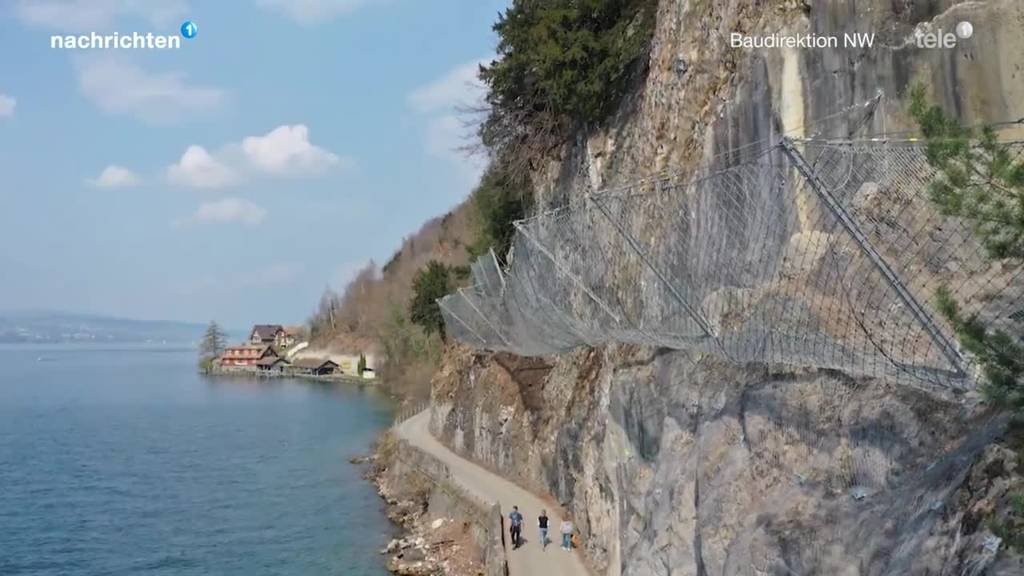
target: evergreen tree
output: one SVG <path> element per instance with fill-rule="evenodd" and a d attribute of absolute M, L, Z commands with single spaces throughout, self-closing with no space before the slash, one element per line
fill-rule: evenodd
<path fill-rule="evenodd" d="M 930 196 L 944 215 L 963 218 L 992 258 L 1024 258 L 1024 159 L 1015 158 L 1010 148 L 998 142 L 996 132 L 990 127 L 983 128 L 980 135 L 948 116 L 939 106 L 928 103 L 923 86 L 918 85 L 911 89 L 910 113 L 918 123 L 926 142 L 926 154 L 929 162 L 937 171 L 937 176 L 929 188 Z"/>
<path fill-rule="evenodd" d="M 445 338 L 444 322 L 437 300 L 448 294 L 453 288 L 451 268 L 440 262 L 432 260 L 422 269 L 418 271 L 413 281 L 413 296 L 409 305 L 409 318 L 416 324 L 422 327 L 426 334 L 438 333 Z"/>
<path fill-rule="evenodd" d="M 917 84 L 910 92 L 910 113 L 919 125 L 926 143 L 926 158 L 937 173 L 929 188 L 930 197 L 944 215 L 963 218 L 992 259 L 1024 259 L 1024 160 L 1015 159 L 1008 147 L 1000 143 L 991 127 L 984 128 L 979 135 L 950 117 L 938 106 L 927 102 L 923 86 Z M 937 291 L 938 310 L 949 322 L 962 346 L 975 357 L 985 378 L 984 391 L 993 403 L 1014 409 L 1018 424 L 1024 424 L 1024 345 L 1019 337 L 986 325 L 975 315 L 965 315 L 947 287 L 943 286 Z"/>
<path fill-rule="evenodd" d="M 361 376 L 367 368 L 367 363 L 365 355 L 361 352 L 359 358 L 357 365 L 357 374 Z"/>
<path fill-rule="evenodd" d="M 512 173 L 523 176 L 536 169 L 535 163 L 563 144 L 569 131 L 583 125 L 601 123 L 618 107 L 632 80 L 646 71 L 647 53 L 654 32 L 657 0 L 514 0 L 493 27 L 499 38 L 496 60 L 481 68 L 480 77 L 489 88 L 486 100 L 488 115 L 479 128 L 483 145 L 503 156 Z"/>
<path fill-rule="evenodd" d="M 200 342 L 199 349 L 199 359 L 201 367 L 207 371 L 212 367 L 212 363 L 215 358 L 222 354 L 225 348 L 227 339 L 226 335 L 217 322 L 211 320 Z"/>

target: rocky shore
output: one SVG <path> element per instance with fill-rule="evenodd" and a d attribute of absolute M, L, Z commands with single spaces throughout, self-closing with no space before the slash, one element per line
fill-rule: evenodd
<path fill-rule="evenodd" d="M 466 517 L 464 508 L 450 497 L 423 466 L 412 463 L 414 459 L 399 456 L 404 449 L 390 431 L 379 439 L 372 455 L 355 463 L 368 463 L 366 478 L 376 486 L 379 495 L 386 504 L 388 518 L 401 529 L 402 536 L 392 539 L 380 553 L 385 556 L 387 569 L 394 574 L 406 576 L 477 576 L 486 574 L 484 552 L 478 544 L 472 521 Z"/>

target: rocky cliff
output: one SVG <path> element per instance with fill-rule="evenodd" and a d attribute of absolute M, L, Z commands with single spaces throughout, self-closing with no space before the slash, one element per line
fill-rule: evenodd
<path fill-rule="evenodd" d="M 479 353 L 452 346 L 432 386 L 433 432 L 456 450 L 557 498 L 572 512 L 583 535 L 585 552 L 596 573 L 634 575 L 698 574 L 1021 574 L 1024 566 L 1007 545 L 1005 525 L 1016 491 L 1023 487 L 1015 453 L 1001 444 L 1004 420 L 967 397 L 943 397 L 879 379 L 858 379 L 839 372 L 766 365 L 733 366 L 693 352 L 616 345 L 539 359 Z M 909 84 L 923 82 L 936 100 L 969 124 L 1024 118 L 1024 4 L 1014 0 L 979 2 L 888 0 L 778 2 L 661 0 L 648 74 L 607 128 L 580 134 L 535 182 L 541 205 L 568 201 L 593 189 L 663 171 L 726 166 L 785 135 L 841 138 L 908 129 L 902 97 Z M 866 31 L 877 32 L 873 48 L 747 49 L 730 47 L 730 34 L 811 33 L 827 36 Z M 918 48 L 914 31 L 951 30 L 960 21 L 972 22 L 975 36 L 951 49 Z M 878 98 L 870 110 L 861 104 Z"/>

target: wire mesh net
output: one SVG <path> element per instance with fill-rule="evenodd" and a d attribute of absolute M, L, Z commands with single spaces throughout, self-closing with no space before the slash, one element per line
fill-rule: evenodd
<path fill-rule="evenodd" d="M 965 221 L 941 215 L 929 197 L 929 183 L 936 175 L 917 143 L 785 141 L 746 163 L 692 179 L 665 176 L 591 194 L 518 223 L 505 270 L 492 252 L 472 265 L 474 285 L 440 300 L 448 334 L 471 346 L 531 356 L 563 352 L 578 346 L 616 342 L 700 350 L 737 363 L 756 362 L 835 369 L 856 375 L 899 378 L 951 387 L 971 386 L 976 369 L 962 351 L 950 327 L 937 311 L 938 292 L 944 287 L 969 315 L 977 315 L 994 328 L 1020 333 L 1024 293 L 1021 262 L 990 260 Z M 1019 157 L 1020 143 L 1007 144 Z"/>

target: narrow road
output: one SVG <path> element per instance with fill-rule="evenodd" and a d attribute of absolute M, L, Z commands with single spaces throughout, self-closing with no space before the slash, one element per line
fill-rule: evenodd
<path fill-rule="evenodd" d="M 538 497 L 509 481 L 453 453 L 429 433 L 429 411 L 424 411 L 402 423 L 397 430 L 399 436 L 415 446 L 436 457 L 447 465 L 456 481 L 462 486 L 484 500 L 499 503 L 506 518 L 513 505 L 517 505 L 524 517 L 523 546 L 517 550 L 509 550 L 509 567 L 512 575 L 531 576 L 563 575 L 568 576 L 584 576 L 588 574 L 577 554 L 564 551 L 560 547 L 561 538 L 558 529 L 562 520 L 557 511 L 548 506 Z M 546 550 L 542 548 L 536 520 L 542 509 L 547 509 L 550 520 L 549 543 Z"/>

